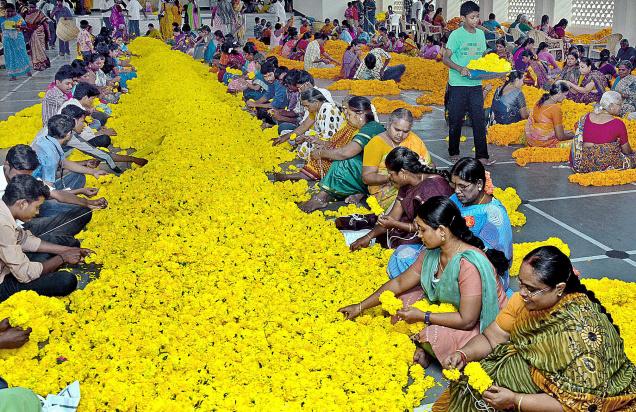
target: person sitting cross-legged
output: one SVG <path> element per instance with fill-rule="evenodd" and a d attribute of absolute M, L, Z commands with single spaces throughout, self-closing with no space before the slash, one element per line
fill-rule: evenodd
<path fill-rule="evenodd" d="M 78 196 L 79 193 L 89 197 L 94 197 L 99 191 L 95 188 L 83 188 L 75 190 L 50 190 L 50 202 L 55 201 L 66 206 L 66 210 L 55 210 L 49 215 L 44 214 L 41 206 L 39 216 L 23 224 L 23 228 L 46 241 L 66 246 L 79 246 L 79 242 L 74 237 L 90 222 L 92 215 L 91 210 L 107 208 L 108 204 L 105 198 L 92 199 Z M 12 147 L 8 152 L 3 166 L 3 170 L 0 174 L 0 199 L 3 195 L 10 180 L 17 175 L 31 175 L 39 166 L 39 161 L 35 152 L 30 146 L 21 144 Z"/>
<path fill-rule="evenodd" d="M 44 183 L 28 175 L 20 175 L 13 178 L 7 187 L 0 203 L 0 302 L 5 300 L 12 295 L 23 290 L 31 290 L 43 296 L 66 296 L 77 288 L 77 279 L 73 273 L 57 271 L 58 268 L 66 264 L 78 264 L 93 251 L 87 249 L 63 246 L 47 242 L 36 237 L 30 232 L 18 226 L 16 221 L 28 222 L 37 215 L 39 207 L 49 195 L 49 189 Z M 51 253 L 55 256 L 42 262 L 32 261 L 25 252 Z"/>

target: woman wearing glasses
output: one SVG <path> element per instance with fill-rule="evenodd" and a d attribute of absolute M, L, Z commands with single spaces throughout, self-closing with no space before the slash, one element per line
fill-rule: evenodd
<path fill-rule="evenodd" d="M 447 369 L 462 368 L 469 362 L 478 361 L 495 383 L 481 395 L 470 388 L 464 379 L 452 383 L 435 404 L 432 411 L 481 411 L 485 410 L 550 411 L 603 411 L 634 410 L 636 406 L 636 369 L 626 356 L 619 332 L 610 315 L 594 295 L 580 281 L 566 255 L 552 245 L 534 249 L 524 258 L 519 275 L 520 291 L 513 296 L 491 325 L 446 359 L 443 364 Z"/>
<path fill-rule="evenodd" d="M 460 159 L 451 170 L 451 183 L 456 192 L 449 198 L 459 209 L 472 233 L 481 239 L 487 248 L 498 250 L 504 253 L 507 259 L 512 260 L 512 229 L 506 209 L 501 202 L 493 197 L 488 187 L 485 170 L 482 163 L 472 158 L 465 157 Z M 508 290 L 509 276 L 507 270 L 502 279 L 504 289 Z"/>

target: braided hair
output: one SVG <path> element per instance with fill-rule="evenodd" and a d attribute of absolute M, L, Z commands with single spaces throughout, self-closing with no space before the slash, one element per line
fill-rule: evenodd
<path fill-rule="evenodd" d="M 389 171 L 398 172 L 401 170 L 405 170 L 412 173 L 419 174 L 435 174 L 443 177 L 446 181 L 450 181 L 450 175 L 448 171 L 435 169 L 427 166 L 421 162 L 418 154 L 408 148 L 399 146 L 390 151 L 385 160 L 385 165 Z"/>
<path fill-rule="evenodd" d="M 562 283 L 566 284 L 564 294 L 579 293 L 585 294 L 594 303 L 600 306 L 600 311 L 606 315 L 619 334 L 620 332 L 619 326 L 615 325 L 611 315 L 602 304 L 595 295 L 593 291 L 588 290 L 575 273 L 573 267 L 569 258 L 555 246 L 543 246 L 533 250 L 529 254 L 524 257 L 523 262 L 529 264 L 540 281 L 546 285 L 553 288 Z"/>
<path fill-rule="evenodd" d="M 474 234 L 468 227 L 457 206 L 448 198 L 444 196 L 435 196 L 430 198 L 417 209 L 417 216 L 433 229 L 437 229 L 441 226 L 447 227 L 452 234 L 463 242 L 479 249 L 483 251 L 499 276 L 503 276 L 510 266 L 510 262 L 506 257 L 504 253 L 498 250 L 486 248 L 482 240 Z"/>

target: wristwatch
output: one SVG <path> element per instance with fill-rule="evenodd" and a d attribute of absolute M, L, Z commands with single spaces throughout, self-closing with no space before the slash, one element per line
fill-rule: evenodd
<path fill-rule="evenodd" d="M 428 311 L 426 313 L 425 311 L 424 323 L 427 325 L 431 325 L 430 317 L 432 312 Z"/>

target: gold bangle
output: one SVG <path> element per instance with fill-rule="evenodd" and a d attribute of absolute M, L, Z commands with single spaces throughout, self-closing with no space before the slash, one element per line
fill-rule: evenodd
<path fill-rule="evenodd" d="M 522 394 L 519 398 L 519 400 L 517 404 L 517 410 L 520 412 L 522 411 L 521 407 L 522 401 L 524 397 Z"/>

